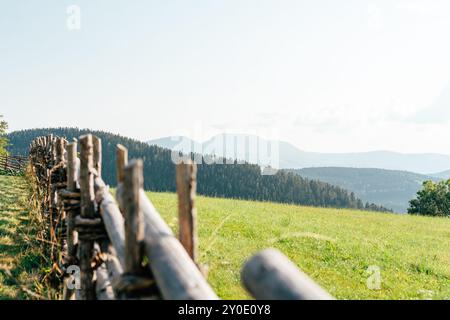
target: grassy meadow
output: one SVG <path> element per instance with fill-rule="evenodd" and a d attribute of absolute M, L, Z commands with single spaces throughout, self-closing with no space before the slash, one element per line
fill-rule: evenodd
<path fill-rule="evenodd" d="M 278 248 L 314 279 L 338 299 L 450 299 L 450 219 L 368 212 L 337 209 L 304 207 L 292 205 L 202 197 L 198 196 L 197 201 L 200 249 L 199 254 L 201 263 L 209 266 L 208 280 L 222 299 L 245 299 L 250 298 L 240 284 L 240 270 L 246 259 L 258 251 L 270 247 Z M 29 190 L 25 178 L 0 176 L 0 299 L 17 299 L 41 297 L 46 291 L 39 283 L 45 267 L 40 247 L 36 242 L 36 232 L 29 208 Z M 174 193 L 148 193 L 149 198 L 175 232 L 177 227 L 177 199 Z M 377 266 L 381 273 L 381 288 L 377 290 L 369 289 L 366 282 L 371 274 L 367 271 L 370 266 Z"/>
<path fill-rule="evenodd" d="M 209 266 L 208 280 L 222 299 L 245 299 L 249 298 L 240 283 L 240 270 L 246 259 L 261 249 L 272 247 L 279 249 L 292 260 L 303 270 L 338 299 L 450 299 L 450 219 L 357 211 L 340 209 L 318 208 L 260 202 L 198 197 L 197 202 L 200 250 L 199 250 L 200 262 Z M 177 200 L 175 194 L 165 193 L 148 193 L 149 198 L 175 232 L 177 227 Z M 367 282 L 372 273 L 367 270 L 372 266 L 379 267 L 381 278 L 381 286 L 380 290 L 368 289 Z"/>
<path fill-rule="evenodd" d="M 30 191 L 28 183 L 24 177 L 4 176 L 0 174 L 0 300 L 5 299 L 27 299 L 39 297 L 38 293 L 40 286 L 40 277 L 42 273 L 42 259 L 40 246 L 36 244 L 36 231 L 29 208 L 30 203 L 29 200 Z"/>

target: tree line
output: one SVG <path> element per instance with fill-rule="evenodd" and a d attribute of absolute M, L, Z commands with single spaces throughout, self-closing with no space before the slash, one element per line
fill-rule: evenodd
<path fill-rule="evenodd" d="M 273 175 L 262 175 L 260 166 L 254 164 L 220 161 L 227 164 L 210 164 L 202 163 L 198 164 L 197 177 L 198 183 L 197 190 L 199 194 L 208 196 L 298 204 L 310 206 L 363 209 L 374 211 L 390 211 L 390 210 L 372 203 L 364 203 L 352 193 L 338 187 L 319 181 L 307 179 L 290 172 L 279 170 Z M 171 150 L 149 145 L 143 142 L 107 132 L 73 128 L 52 128 L 50 129 L 32 129 L 13 132 L 8 135 L 9 141 L 8 149 L 11 154 L 24 155 L 28 153 L 29 143 L 36 137 L 51 133 L 71 140 L 87 133 L 91 133 L 102 139 L 103 157 L 103 180 L 114 187 L 116 183 L 116 172 L 115 168 L 116 150 L 116 145 L 121 144 L 128 148 L 129 158 L 140 158 L 144 160 L 144 186 L 146 190 L 162 192 L 168 191 L 173 193 L 176 189 L 175 178 L 175 166 L 171 159 Z"/>

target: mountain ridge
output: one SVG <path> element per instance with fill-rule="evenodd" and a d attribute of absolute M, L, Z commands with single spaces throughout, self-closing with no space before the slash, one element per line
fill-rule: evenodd
<path fill-rule="evenodd" d="M 450 179 L 450 170 L 446 170 L 446 171 L 430 174 L 428 174 L 432 177 L 443 179 L 445 180 Z"/>

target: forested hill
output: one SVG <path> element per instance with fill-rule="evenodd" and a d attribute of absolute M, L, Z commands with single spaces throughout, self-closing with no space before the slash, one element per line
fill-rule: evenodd
<path fill-rule="evenodd" d="M 353 194 L 341 188 L 325 183 L 304 178 L 292 173 L 280 170 L 274 175 L 261 175 L 260 166 L 247 163 L 245 164 L 198 164 L 198 183 L 197 190 L 199 194 L 221 197 L 268 201 L 327 207 L 367 209 L 377 211 L 389 211 L 384 208 L 374 204 L 366 205 Z M 10 141 L 9 152 L 16 155 L 27 155 L 30 142 L 36 137 L 46 135 L 50 133 L 71 139 L 90 132 L 102 139 L 103 155 L 103 179 L 109 184 L 114 186 L 116 181 L 115 164 L 116 145 L 121 144 L 128 148 L 130 158 L 142 158 L 144 162 L 144 173 L 145 189 L 155 191 L 175 191 L 175 167 L 171 159 L 171 151 L 155 146 L 150 146 L 146 143 L 106 132 L 72 128 L 52 128 L 48 129 L 33 129 L 13 132 L 8 135 Z"/>
<path fill-rule="evenodd" d="M 356 196 L 360 198 L 364 201 L 374 202 L 390 208 L 397 212 L 403 213 L 407 212 L 410 200 L 416 197 L 417 192 L 422 188 L 422 183 L 427 180 L 439 181 L 438 178 L 405 171 L 386 170 L 382 169 L 366 168 L 316 167 L 316 168 L 292 169 L 291 171 L 298 174 L 304 178 L 323 181 L 338 186 L 347 190 L 355 192 Z"/>

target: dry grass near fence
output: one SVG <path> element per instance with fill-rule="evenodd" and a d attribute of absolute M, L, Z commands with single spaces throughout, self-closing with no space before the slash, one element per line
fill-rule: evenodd
<path fill-rule="evenodd" d="M 37 209 L 33 204 L 33 197 L 27 177 L 0 176 L 0 300 L 5 299 L 51 299 L 55 297 L 55 293 L 50 290 L 45 275 L 49 272 L 43 246 L 39 237 L 40 223 Z"/>

